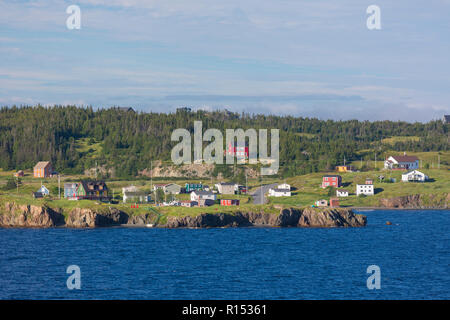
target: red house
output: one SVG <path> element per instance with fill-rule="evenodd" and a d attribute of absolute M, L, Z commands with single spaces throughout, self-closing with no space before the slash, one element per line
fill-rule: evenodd
<path fill-rule="evenodd" d="M 323 176 L 322 188 L 325 188 L 330 186 L 333 187 L 338 188 L 342 186 L 342 177 L 339 175 L 325 175 L 327 176 Z"/>
<path fill-rule="evenodd" d="M 230 142 L 226 151 L 226 154 L 233 156 L 242 156 L 246 159 L 250 158 L 249 157 L 249 148 L 247 142 L 245 146 L 246 147 L 238 147 L 236 142 L 234 145 L 231 143 Z"/>
<path fill-rule="evenodd" d="M 238 206 L 239 204 L 239 200 L 237 199 L 221 199 L 220 201 L 220 205 L 225 206 L 230 206 L 234 205 Z"/>

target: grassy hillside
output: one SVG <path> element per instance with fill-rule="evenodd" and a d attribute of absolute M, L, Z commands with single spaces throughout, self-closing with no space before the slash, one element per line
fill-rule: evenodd
<path fill-rule="evenodd" d="M 433 169 L 427 170 L 423 169 L 422 171 L 430 177 L 430 181 L 422 183 L 413 183 L 401 182 L 401 171 L 376 171 L 345 173 L 340 174 L 343 178 L 343 187 L 349 191 L 350 195 L 346 198 L 340 198 L 340 204 L 343 206 L 354 206 L 358 207 L 373 206 L 378 206 L 380 198 L 388 198 L 418 194 L 438 194 L 450 192 L 450 172 L 448 169 L 442 170 Z M 292 197 L 270 198 L 270 203 L 297 206 L 305 206 L 312 205 L 316 200 L 323 199 L 329 199 L 328 190 L 319 187 L 321 183 L 324 173 L 315 173 L 286 179 L 287 183 L 291 184 L 295 189 Z M 359 197 L 356 196 L 356 184 L 363 184 L 366 178 L 371 178 L 374 180 L 375 196 Z M 380 175 L 384 175 L 386 180 L 393 177 L 398 182 L 392 183 L 381 182 L 378 178 Z"/>

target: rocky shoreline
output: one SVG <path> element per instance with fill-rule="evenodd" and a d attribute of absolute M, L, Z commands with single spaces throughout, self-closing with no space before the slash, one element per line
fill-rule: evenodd
<path fill-rule="evenodd" d="M 315 227 L 319 228 L 338 227 L 364 227 L 367 223 L 367 217 L 361 214 L 355 214 L 351 209 L 337 208 L 326 208 L 322 209 L 308 208 L 289 208 L 280 210 L 280 214 L 272 214 L 261 212 L 237 212 L 232 214 L 228 213 L 205 213 L 193 216 L 168 216 L 165 222 L 154 225 L 163 228 L 202 228 L 263 226 L 272 227 Z M 86 228 L 117 226 L 125 225 L 139 227 L 154 224 L 154 217 L 150 214 L 145 214 L 134 216 L 129 216 L 125 212 L 110 207 L 98 212 L 92 209 L 74 208 L 66 216 L 54 209 L 32 205 L 17 205 L 13 203 L 6 203 L 0 215 L 0 227 L 25 227 L 46 228 L 53 227 Z"/>
<path fill-rule="evenodd" d="M 383 208 L 411 209 L 448 209 L 450 201 L 450 193 L 437 195 L 433 194 L 422 195 L 424 194 L 417 194 L 405 196 L 396 197 L 392 198 L 384 198 L 380 199 L 380 207 Z"/>

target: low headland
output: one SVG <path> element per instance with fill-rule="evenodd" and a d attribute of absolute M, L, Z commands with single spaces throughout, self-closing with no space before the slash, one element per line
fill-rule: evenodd
<path fill-rule="evenodd" d="M 341 208 L 275 208 L 278 213 L 260 211 L 256 212 L 245 212 L 237 209 L 233 212 L 201 213 L 189 215 L 160 215 L 156 211 L 137 215 L 132 215 L 110 206 L 99 209 L 85 208 L 74 208 L 66 214 L 60 210 L 44 206 L 30 205 L 18 205 L 14 203 L 5 203 L 0 219 L 0 227 L 33 227 L 40 228 L 56 227 L 85 228 L 119 226 L 127 226 L 144 227 L 148 226 L 166 228 L 201 228 L 262 226 L 271 227 L 363 227 L 368 223 L 365 216 L 361 214 L 355 214 L 351 209 Z"/>

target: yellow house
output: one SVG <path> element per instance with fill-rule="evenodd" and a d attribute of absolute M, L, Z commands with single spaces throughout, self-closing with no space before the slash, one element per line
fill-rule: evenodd
<path fill-rule="evenodd" d="M 35 179 L 36 178 L 43 178 L 48 177 L 51 175 L 52 171 L 51 163 L 48 161 L 39 161 L 35 166 L 33 171 Z"/>
<path fill-rule="evenodd" d="M 353 166 L 345 165 L 339 165 L 341 166 L 336 166 L 336 171 L 341 172 L 352 172 L 354 171 L 354 167 Z"/>

